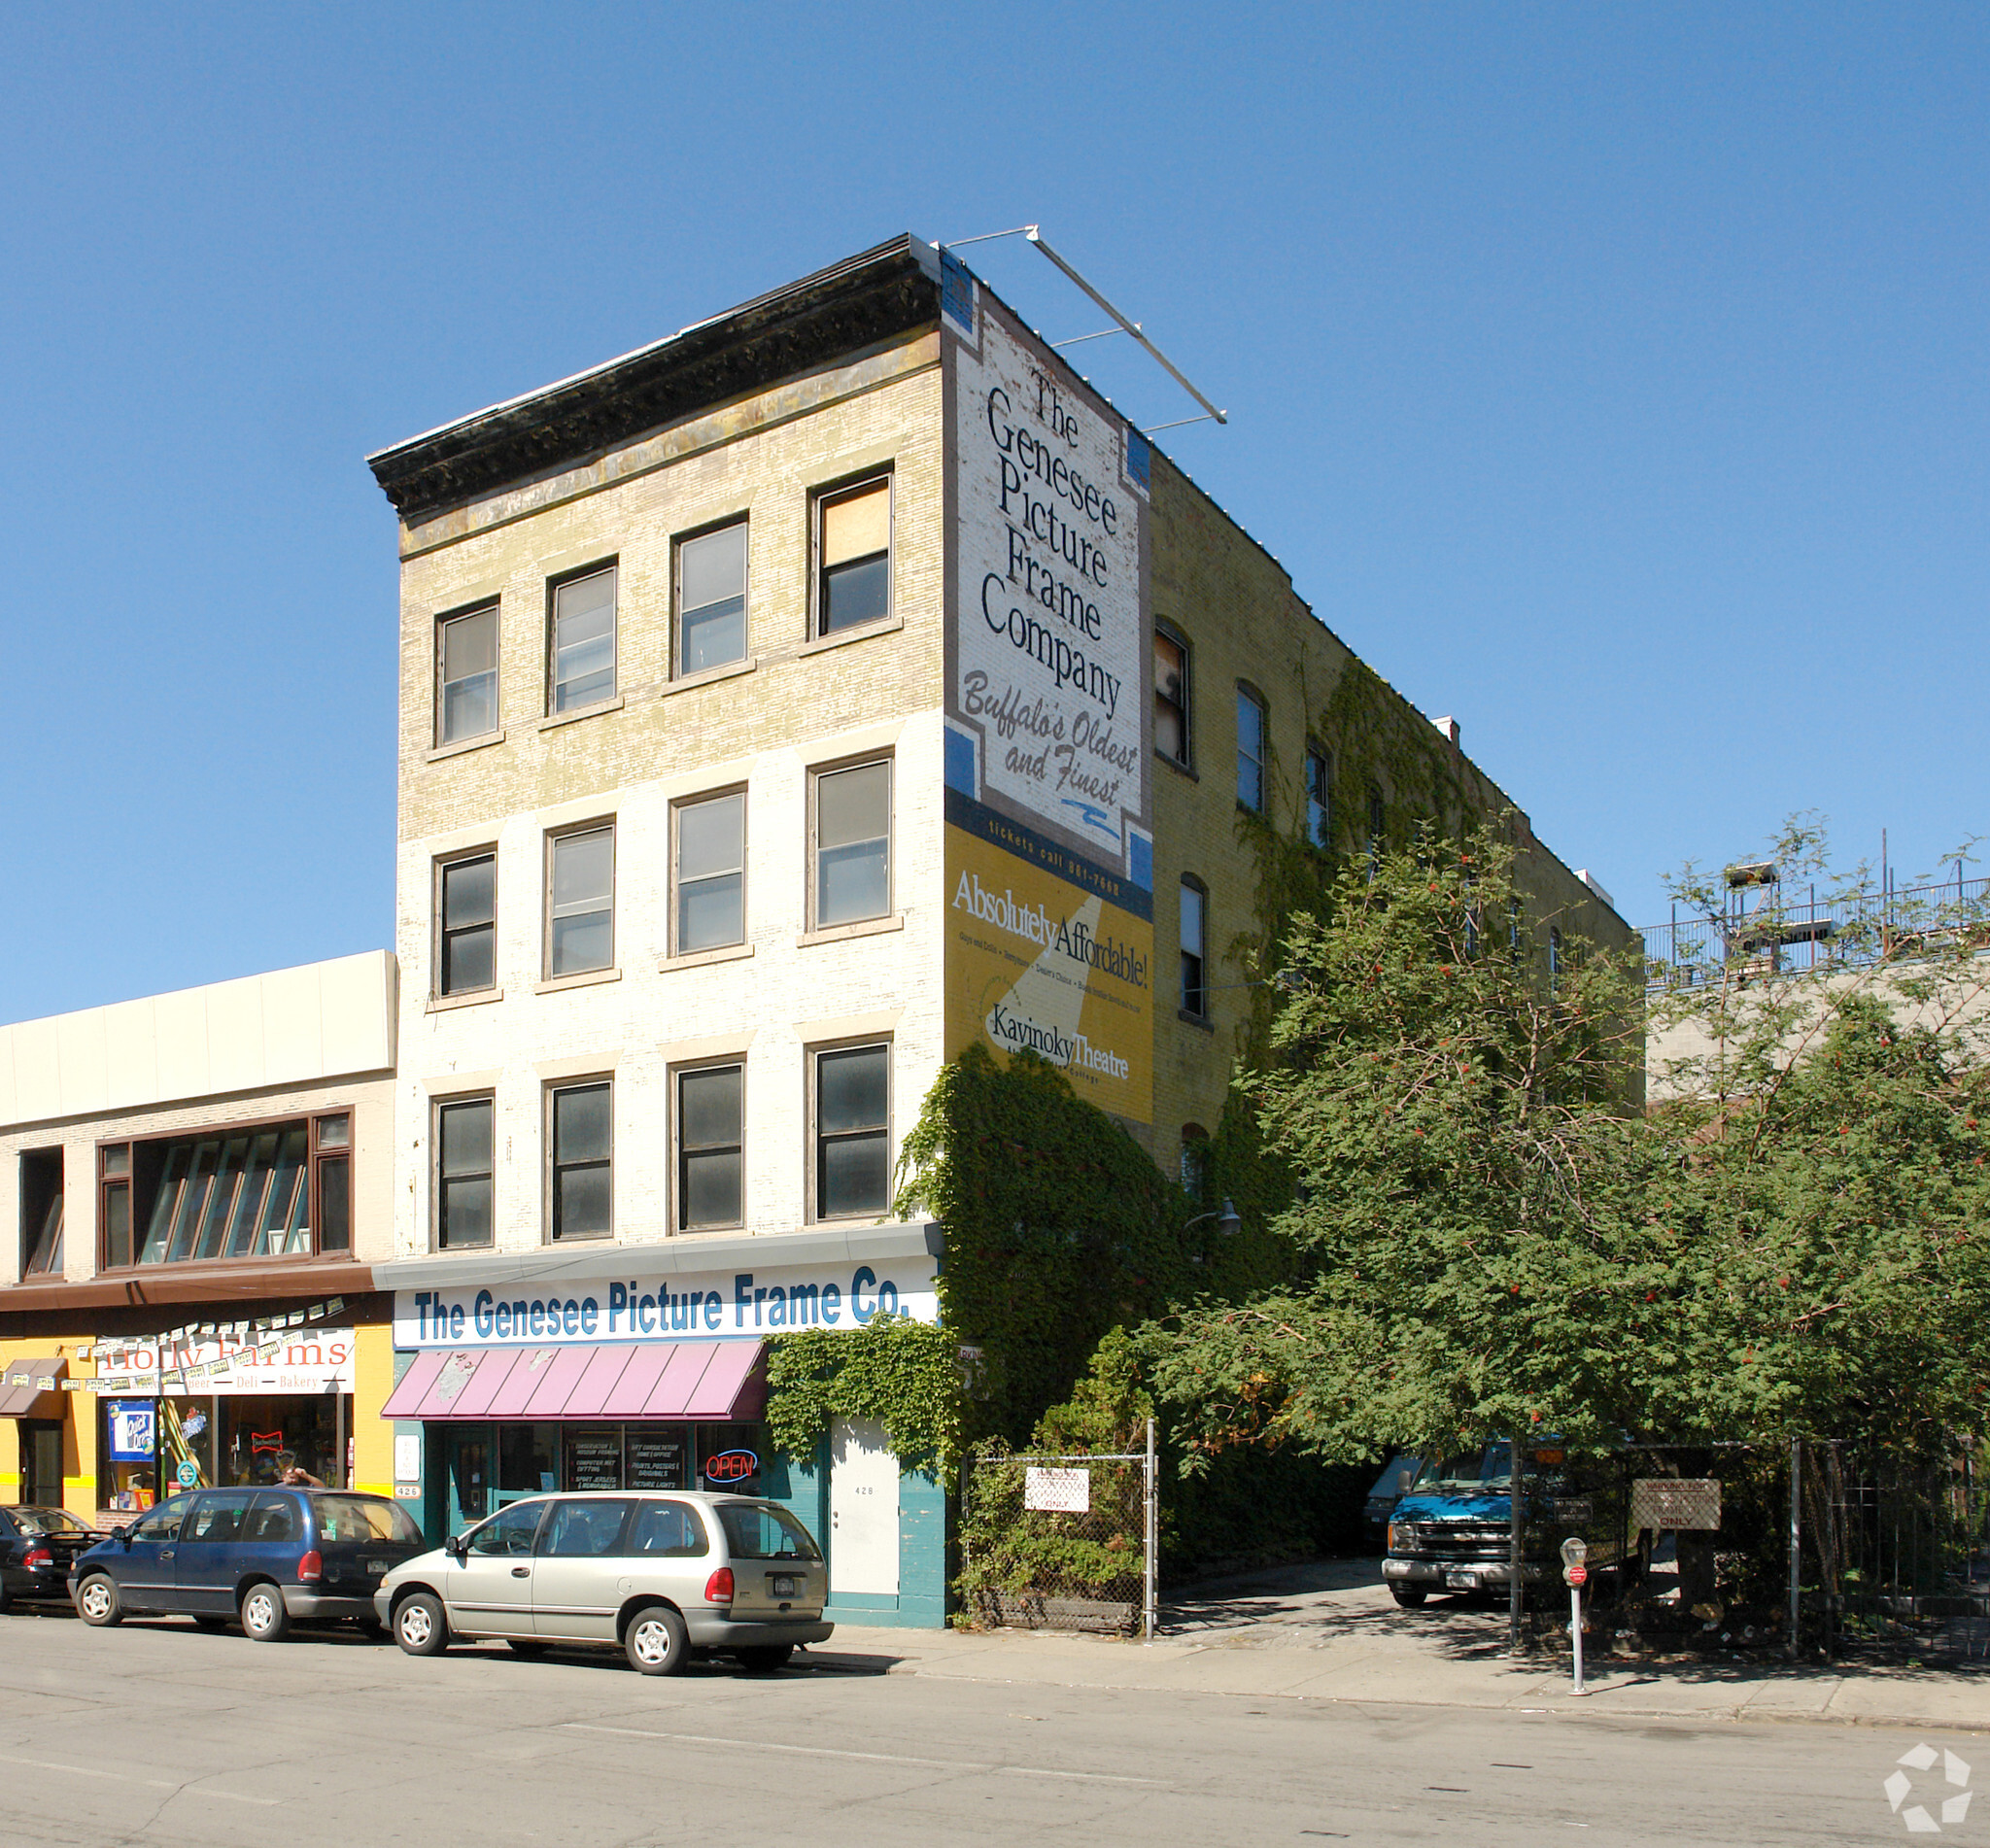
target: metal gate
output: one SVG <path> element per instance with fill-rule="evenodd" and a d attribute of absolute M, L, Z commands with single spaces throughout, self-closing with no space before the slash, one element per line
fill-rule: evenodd
<path fill-rule="evenodd" d="M 1148 1421 L 1147 1448 L 1142 1453 L 1052 1454 L 990 1454 L 969 1458 L 962 1465 L 962 1570 L 956 1584 L 969 1607 L 980 1621 L 1014 1627 L 1153 1635 L 1156 1618 L 1158 1515 L 1156 1453 L 1152 1420 Z"/>

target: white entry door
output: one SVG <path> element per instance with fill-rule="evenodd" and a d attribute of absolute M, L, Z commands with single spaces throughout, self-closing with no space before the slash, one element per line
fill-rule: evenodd
<path fill-rule="evenodd" d="M 831 1595 L 897 1595 L 899 1589 L 899 1467 L 880 1421 L 835 1420 L 833 1427 L 830 1495 L 831 1532 L 829 1551 Z"/>

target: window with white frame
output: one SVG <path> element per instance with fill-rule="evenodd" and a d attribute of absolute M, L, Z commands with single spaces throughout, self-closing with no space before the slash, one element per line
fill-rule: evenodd
<path fill-rule="evenodd" d="M 892 902 L 891 859 L 892 760 L 888 757 L 811 772 L 810 793 L 811 869 L 810 889 L 811 928 L 818 930 L 889 915 Z"/>
<path fill-rule="evenodd" d="M 548 979 L 613 967 L 614 826 L 605 822 L 547 837 L 544 971 Z"/>
<path fill-rule="evenodd" d="M 812 1056 L 813 1188 L 815 1218 L 881 1217 L 890 1206 L 890 1043 L 817 1049 Z"/>
<path fill-rule="evenodd" d="M 743 943 L 746 793 L 741 789 L 678 803 L 672 809 L 673 837 L 671 922 L 672 954 L 681 955 Z"/>
<path fill-rule="evenodd" d="M 1208 992 L 1205 974 L 1206 909 L 1207 896 L 1199 881 L 1185 877 L 1180 887 L 1180 1006 L 1183 1011 L 1200 1019 L 1208 1013 Z"/>
<path fill-rule="evenodd" d="M 605 1079 L 547 1086 L 546 1097 L 548 1236 L 554 1242 L 610 1237 L 612 1230 L 612 1084 Z"/>
<path fill-rule="evenodd" d="M 1306 755 L 1306 829 L 1308 841 L 1314 848 L 1324 850 L 1329 846 L 1331 835 L 1331 809 L 1330 797 L 1331 766 L 1329 757 L 1323 749 L 1316 745 L 1308 748 Z"/>
<path fill-rule="evenodd" d="M 550 716 L 579 710 L 613 700 L 616 690 L 616 615 L 617 568 L 612 565 L 553 585 L 551 596 L 548 682 L 548 709 Z"/>
<path fill-rule="evenodd" d="M 677 554 L 678 637 L 676 671 L 680 676 L 695 674 L 745 659 L 748 651 L 747 585 L 748 525 L 742 521 L 678 542 Z"/>
<path fill-rule="evenodd" d="M 1240 685 L 1237 694 L 1237 801 L 1252 811 L 1262 811 L 1265 804 L 1266 721 L 1264 704 L 1253 693 Z"/>
<path fill-rule="evenodd" d="M 434 740 L 437 747 L 489 735 L 498 728 L 498 606 L 495 604 L 442 618 L 437 625 L 437 679 Z"/>
<path fill-rule="evenodd" d="M 816 502 L 816 633 L 822 636 L 887 618 L 891 609 L 892 480 L 888 474 L 819 496 Z"/>

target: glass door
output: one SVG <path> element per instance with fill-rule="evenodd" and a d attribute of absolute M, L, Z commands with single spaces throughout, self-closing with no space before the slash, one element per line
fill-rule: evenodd
<path fill-rule="evenodd" d="M 59 1422 L 21 1420 L 18 1426 L 22 1468 L 21 1502 L 30 1505 L 60 1508 L 63 1504 L 63 1480 L 62 1476 L 63 1429 Z"/>
<path fill-rule="evenodd" d="M 447 1531 L 453 1535 L 484 1519 L 495 1509 L 491 1427 L 480 1423 L 449 1427 L 444 1434 L 444 1456 L 448 1497 Z"/>

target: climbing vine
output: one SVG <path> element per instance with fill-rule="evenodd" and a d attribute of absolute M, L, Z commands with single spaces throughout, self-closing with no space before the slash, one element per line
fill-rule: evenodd
<path fill-rule="evenodd" d="M 956 1337 L 944 1329 L 898 1315 L 878 1313 L 854 1331 L 812 1328 L 789 1332 L 771 1343 L 767 1420 L 775 1444 L 791 1456 L 808 1457 L 828 1436 L 834 1418 L 880 1421 L 903 1466 L 950 1473 L 959 1455 L 961 1396 Z"/>
<path fill-rule="evenodd" d="M 1195 1210 L 1123 1127 L 1077 1096 L 1057 1069 L 1028 1053 L 1002 1067 L 978 1044 L 943 1069 L 905 1146 L 899 1216 L 931 1215 L 945 1224 L 948 1245 L 939 1286 L 944 1320 L 965 1352 L 963 1427 L 970 1441 L 991 1436 L 1018 1444 L 1046 1410 L 1068 1394 L 1107 1329 L 1139 1321 L 1190 1294 L 1194 1278 L 1183 1226 Z"/>

